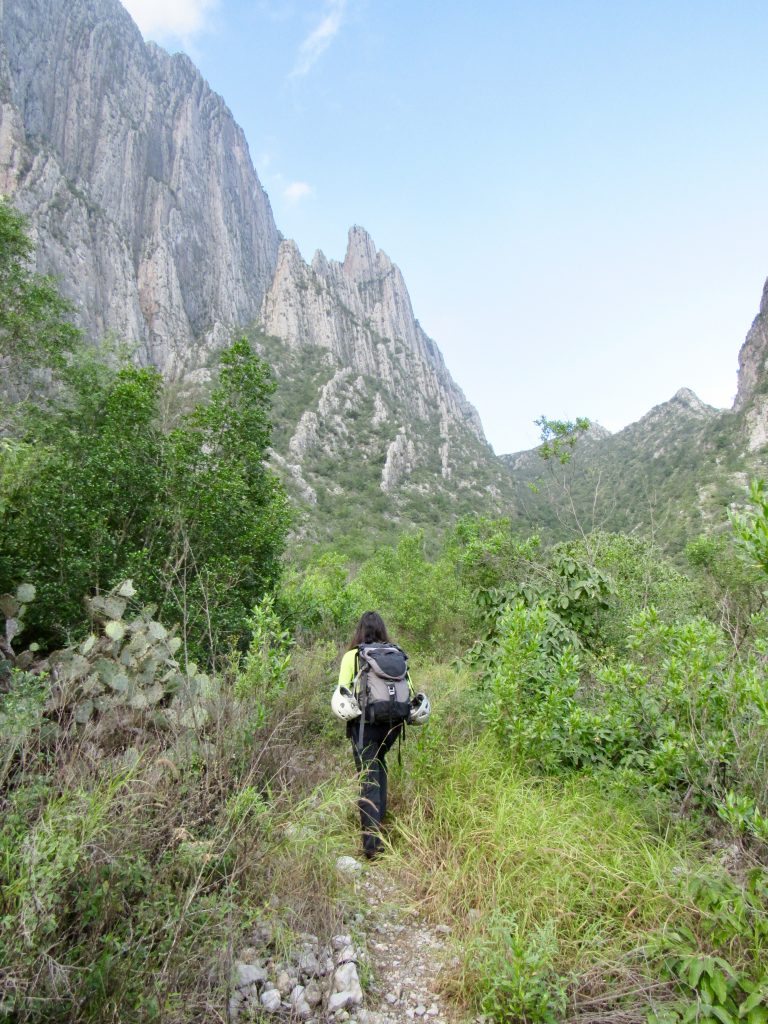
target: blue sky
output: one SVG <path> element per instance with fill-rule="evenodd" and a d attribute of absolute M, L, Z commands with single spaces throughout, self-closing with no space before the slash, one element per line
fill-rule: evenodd
<path fill-rule="evenodd" d="M 409 0 L 123 0 L 147 37 L 189 54 L 245 130 L 253 159 L 283 234 L 296 240 L 306 260 L 319 248 L 330 258 L 343 259 L 349 225 L 362 224 L 403 271 L 417 318 L 441 348 L 451 373 L 480 413 L 489 440 L 498 453 L 530 447 L 538 440 L 533 419 L 587 416 L 616 431 L 686 385 L 711 405 L 730 406 L 735 391 L 738 351 L 757 309 L 768 268 L 767 135 L 768 85 L 768 4 L 763 0 L 548 0 L 425 3 Z"/>

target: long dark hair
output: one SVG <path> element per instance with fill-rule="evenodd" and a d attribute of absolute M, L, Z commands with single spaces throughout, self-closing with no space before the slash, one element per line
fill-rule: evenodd
<path fill-rule="evenodd" d="M 357 626 L 349 650 L 356 649 L 360 644 L 375 643 L 385 643 L 389 642 L 388 632 L 381 616 L 376 611 L 366 611 L 362 616 Z"/>

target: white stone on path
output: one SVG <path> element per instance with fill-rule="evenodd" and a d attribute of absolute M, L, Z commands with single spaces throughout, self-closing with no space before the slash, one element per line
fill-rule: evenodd
<path fill-rule="evenodd" d="M 289 1001 L 292 1006 L 294 1006 L 300 1001 L 304 999 L 305 987 L 301 985 L 296 985 L 291 991 L 289 997 Z"/>
<path fill-rule="evenodd" d="M 262 1006 L 267 1012 L 272 1013 L 277 1012 L 281 1006 L 281 997 L 279 991 L 276 989 L 272 989 L 262 993 L 260 1001 Z"/>
<path fill-rule="evenodd" d="M 335 970 L 333 981 L 334 992 L 350 991 L 355 995 L 354 1004 L 359 1005 L 362 1001 L 362 993 L 356 966 L 354 962 L 350 962 L 342 965 Z"/>
<path fill-rule="evenodd" d="M 267 978 L 267 973 L 264 968 L 247 963 L 238 962 L 236 966 L 237 981 L 236 983 L 238 987 L 244 987 L 251 984 L 263 983 Z"/>
<path fill-rule="evenodd" d="M 347 945 L 338 951 L 336 955 L 336 964 L 341 965 L 347 962 L 356 961 L 358 957 L 357 951 L 353 945 Z"/>
<path fill-rule="evenodd" d="M 362 863 L 350 856 L 340 856 L 336 862 L 336 870 L 341 874 L 349 876 L 353 876 L 359 874 L 362 870 Z"/>
<path fill-rule="evenodd" d="M 328 1009 L 329 1013 L 333 1013 L 341 1009 L 344 1009 L 349 1006 L 357 1005 L 355 999 L 354 993 L 350 991 L 342 991 L 338 992 L 334 992 L 331 996 L 328 1003 Z"/>

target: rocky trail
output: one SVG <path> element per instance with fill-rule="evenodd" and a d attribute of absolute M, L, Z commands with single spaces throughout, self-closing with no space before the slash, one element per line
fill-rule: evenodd
<path fill-rule="evenodd" d="M 301 1020 L 309 1024 L 412 1024 L 421 1020 L 430 1024 L 461 1024 L 462 1020 L 440 994 L 439 972 L 450 963 L 449 925 L 428 923 L 415 908 L 402 905 L 409 901 L 384 861 L 366 865 L 351 857 L 340 857 L 336 867 L 354 886 L 360 910 L 349 923 L 349 934 L 335 935 L 324 947 L 313 934 L 298 935 L 299 944 L 290 954 L 277 955 L 272 927 L 263 924 L 253 932 L 253 945 L 238 951 L 233 990 L 228 1004 L 229 1020 L 238 1024 L 255 1020 Z"/>
<path fill-rule="evenodd" d="M 406 1024 L 420 1019 L 438 1024 L 450 1024 L 456 1020 L 439 994 L 438 975 L 450 956 L 446 943 L 451 928 L 443 924 L 432 925 L 423 920 L 416 909 L 403 911 L 401 906 L 403 895 L 383 864 L 372 864 L 357 882 L 369 911 L 365 923 L 371 982 L 365 1003 L 371 1008 L 356 1015 L 361 1024 Z"/>

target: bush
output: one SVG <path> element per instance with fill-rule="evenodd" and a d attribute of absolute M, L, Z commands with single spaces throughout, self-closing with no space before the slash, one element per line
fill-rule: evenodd
<path fill-rule="evenodd" d="M 49 647 L 84 631 L 82 594 L 99 594 L 130 576 L 147 600 L 156 602 L 163 620 L 180 624 L 186 654 L 212 661 L 244 637 L 249 609 L 277 583 L 290 514 L 285 494 L 266 464 L 269 435 L 268 400 L 273 387 L 267 368 L 242 340 L 222 355 L 218 381 L 208 401 L 198 406 L 167 436 L 158 427 L 158 412 L 163 386 L 156 371 L 125 366 L 115 371 L 95 359 L 77 360 L 65 372 L 68 384 L 52 414 L 28 416 L 24 438 L 30 453 L 22 460 L 0 450 L 0 589 L 10 590 L 21 580 L 35 585 L 39 596 L 26 621 L 28 634 Z"/>
<path fill-rule="evenodd" d="M 446 557 L 431 562 L 425 555 L 423 533 L 404 534 L 396 547 L 382 547 L 363 564 L 349 588 L 356 619 L 368 608 L 380 611 L 391 635 L 412 653 L 459 654 L 472 638 L 470 630 L 471 596 L 459 585 L 454 568 Z"/>

